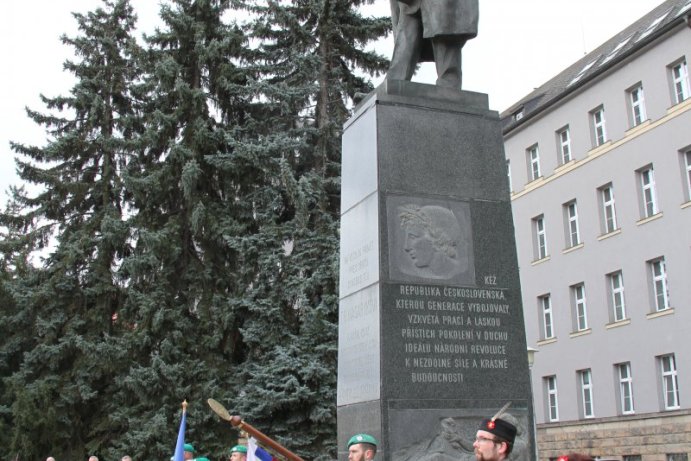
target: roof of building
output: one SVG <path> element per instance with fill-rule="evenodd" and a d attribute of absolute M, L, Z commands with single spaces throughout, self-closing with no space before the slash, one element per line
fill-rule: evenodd
<path fill-rule="evenodd" d="M 629 56 L 653 42 L 680 23 L 691 21 L 691 0 L 667 0 L 585 56 L 511 106 L 501 114 L 503 129 L 505 135 L 527 121 L 534 116 L 580 88 L 590 81 L 618 64 Z"/>

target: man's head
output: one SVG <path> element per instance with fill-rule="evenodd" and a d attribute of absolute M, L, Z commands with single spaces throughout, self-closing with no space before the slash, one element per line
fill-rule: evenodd
<path fill-rule="evenodd" d="M 196 451 L 193 445 L 191 444 L 186 443 L 183 448 L 184 452 L 184 460 L 188 461 L 194 459 L 194 454 L 195 456 Z"/>
<path fill-rule="evenodd" d="M 476 438 L 473 444 L 476 457 L 478 461 L 500 461 L 508 457 L 512 450 L 517 431 L 517 427 L 503 419 L 495 418 L 497 419 L 486 419 L 481 422 L 476 434 Z"/>
<path fill-rule="evenodd" d="M 55 458 L 53 457 L 49 457 L 45 460 L 48 461 L 55 461 Z"/>
<path fill-rule="evenodd" d="M 585 454 L 577 453 L 569 453 L 571 454 L 560 456 L 557 461 L 596 461 L 590 456 Z"/>
<path fill-rule="evenodd" d="M 89 461 L 99 461 L 98 457 L 97 457 L 93 455 L 91 455 L 88 460 Z"/>
<path fill-rule="evenodd" d="M 230 461 L 245 461 L 247 457 L 247 447 L 243 445 L 236 445 L 230 449 Z"/>
<path fill-rule="evenodd" d="M 126 455 L 121 458 L 121 461 L 132 461 L 132 460 L 131 456 L 127 455 Z"/>
<path fill-rule="evenodd" d="M 362 434 L 357 434 L 350 438 L 348 442 L 348 461 L 372 461 L 376 454 L 377 446 L 377 442 L 375 438 L 368 434 L 360 433 Z"/>

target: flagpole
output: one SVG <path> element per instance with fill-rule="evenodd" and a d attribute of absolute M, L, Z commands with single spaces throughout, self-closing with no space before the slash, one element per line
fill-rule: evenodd
<path fill-rule="evenodd" d="M 243 430 L 265 445 L 271 448 L 284 456 L 289 460 L 294 461 L 305 461 L 300 457 L 291 451 L 269 437 L 251 425 L 242 420 L 241 416 L 232 416 L 230 422 L 233 426 Z"/>
<path fill-rule="evenodd" d="M 184 461 L 185 429 L 186 431 L 186 413 L 188 404 L 185 399 L 182 403 L 182 415 L 175 448 L 174 457 L 174 461 Z"/>
<path fill-rule="evenodd" d="M 245 432 L 291 461 L 305 461 L 300 457 L 291 451 L 269 437 L 251 425 L 242 420 L 241 416 L 231 416 L 224 406 L 213 399 L 208 399 L 207 401 L 212 410 L 223 419 L 231 423 L 231 425 L 245 431 Z"/>

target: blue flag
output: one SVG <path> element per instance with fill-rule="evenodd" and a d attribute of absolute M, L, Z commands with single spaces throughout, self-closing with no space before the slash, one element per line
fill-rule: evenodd
<path fill-rule="evenodd" d="M 186 408 L 183 408 L 183 411 L 179 429 L 174 455 L 174 461 L 184 461 L 184 450 L 185 440 L 186 418 Z"/>

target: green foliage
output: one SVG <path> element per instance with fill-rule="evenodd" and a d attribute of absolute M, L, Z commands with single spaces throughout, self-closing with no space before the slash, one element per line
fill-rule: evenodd
<path fill-rule="evenodd" d="M 49 113 L 27 112 L 51 136 L 46 147 L 15 145 L 22 180 L 42 187 L 34 196 L 19 188 L 0 220 L 6 231 L 0 242 L 0 301 L 7 307 L 0 318 L 0 370 L 5 378 L 0 381 L 0 441 L 24 458 L 85 458 L 88 453 L 115 460 L 127 452 L 135 457 L 166 459 L 172 454 L 183 398 L 189 401 L 187 439 L 212 459 L 225 457 L 237 436 L 208 409 L 205 399 L 212 397 L 306 459 L 335 458 L 335 415 L 340 134 L 354 94 L 373 89 L 366 76 L 384 71 L 386 60 L 362 48 L 388 30 L 389 20 L 364 18 L 357 11 L 363 1 L 327 0 L 170 0 L 161 7 L 162 26 L 140 47 L 132 37 L 135 17 L 127 0 L 104 0 L 103 7 L 86 15 L 77 15 L 81 36 L 62 40 L 76 50 L 77 60 L 65 65 L 78 79 L 69 96 L 43 99 Z M 30 255 L 42 250 L 46 258 L 33 268 Z M 242 24 L 230 20 L 240 10 L 250 18 Z"/>
<path fill-rule="evenodd" d="M 76 75 L 77 81 L 69 96 L 43 99 L 49 114 L 29 110 L 28 114 L 36 123 L 44 126 L 51 139 L 45 147 L 12 144 L 13 149 L 24 158 L 18 162 L 20 178 L 41 188 L 33 197 L 21 189 L 15 189 L 12 203 L 1 219 L 8 232 L 1 245 L 7 265 L 14 268 L 13 278 L 7 285 L 13 297 L 13 309 L 2 319 L 11 327 L 9 338 L 3 338 L 2 350 L 7 351 L 10 344 L 21 344 L 21 358 L 4 381 L 11 418 L 11 447 L 23 458 L 40 458 L 51 452 L 64 457 L 85 457 L 87 450 L 100 448 L 111 435 L 97 428 L 106 415 L 102 398 L 113 393 L 113 379 L 121 373 L 123 352 L 113 338 L 114 328 L 112 319 L 124 297 L 120 275 L 114 269 L 130 252 L 128 230 L 123 218 L 128 199 L 119 171 L 126 165 L 138 127 L 138 111 L 133 93 L 139 73 L 134 63 L 140 51 L 131 35 L 135 18 L 127 1 L 105 2 L 103 7 L 85 15 L 74 14 L 82 35 L 75 38 L 63 37 L 63 42 L 73 47 L 78 61 L 65 63 L 65 69 Z M 50 253 L 37 270 L 27 266 L 29 252 L 44 248 L 54 238 Z"/>

